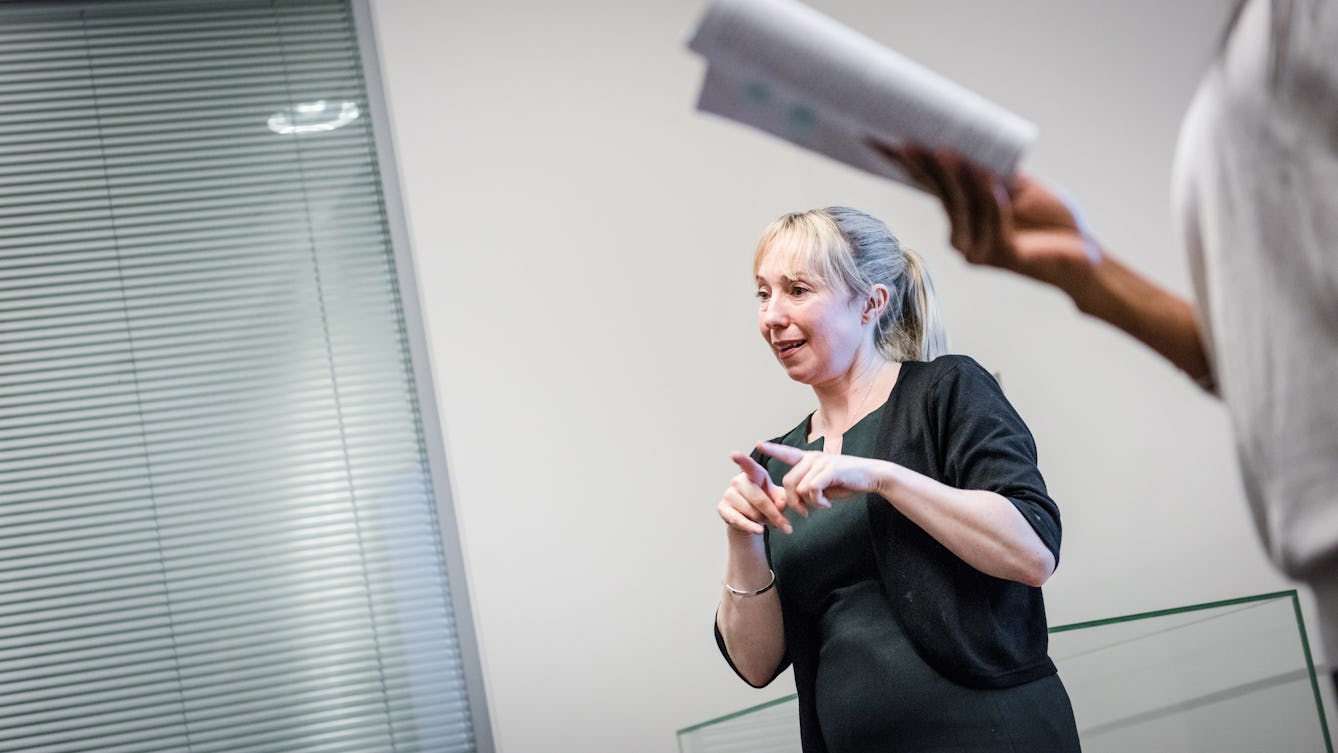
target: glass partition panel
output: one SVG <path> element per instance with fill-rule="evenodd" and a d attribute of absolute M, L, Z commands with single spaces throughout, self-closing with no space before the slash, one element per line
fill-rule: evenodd
<path fill-rule="evenodd" d="M 1051 628 L 1051 652 L 1070 695 L 1085 753 L 1155 750 L 1167 753 L 1309 753 L 1332 750 L 1296 591 L 1287 591 Z M 800 753 L 796 700 L 793 694 L 680 730 L 677 736 L 681 753 Z"/>
<path fill-rule="evenodd" d="M 679 731 L 678 736 L 680 753 L 801 753 L 797 703 L 793 694 Z"/>
<path fill-rule="evenodd" d="M 1051 630 L 1051 653 L 1070 692 L 1085 752 L 1094 753 L 1137 750 L 1196 751 L 1332 751 L 1295 590 L 1279 593 L 1059 627 Z"/>

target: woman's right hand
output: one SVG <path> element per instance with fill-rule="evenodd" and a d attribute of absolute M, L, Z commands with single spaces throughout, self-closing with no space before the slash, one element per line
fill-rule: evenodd
<path fill-rule="evenodd" d="M 740 452 L 732 452 L 731 459 L 742 471 L 732 479 L 718 504 L 718 513 L 733 534 L 762 535 L 765 525 L 769 524 L 788 534 L 792 532 L 792 527 L 783 514 L 787 502 L 784 489 L 773 484 L 766 470 L 748 455 Z M 800 514 L 807 516 L 807 510 L 799 507 Z"/>

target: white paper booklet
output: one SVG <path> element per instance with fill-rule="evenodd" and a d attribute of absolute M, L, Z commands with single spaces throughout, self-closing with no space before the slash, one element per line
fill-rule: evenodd
<path fill-rule="evenodd" d="M 947 147 L 1006 176 L 1013 173 L 1024 149 L 1036 138 L 1035 125 L 880 44 L 794 0 L 714 0 L 689 43 L 689 48 L 706 58 L 708 66 L 697 109 L 736 120 L 869 172 L 905 181 L 900 171 L 866 143 L 871 138 L 894 145 L 909 141 L 936 148 Z"/>

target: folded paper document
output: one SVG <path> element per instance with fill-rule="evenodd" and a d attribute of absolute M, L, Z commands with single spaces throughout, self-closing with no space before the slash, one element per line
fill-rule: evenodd
<path fill-rule="evenodd" d="M 1013 173 L 1024 149 L 1036 138 L 1035 125 L 884 46 L 794 0 L 715 0 L 705 13 L 688 46 L 708 61 L 697 109 L 733 119 L 864 170 L 903 181 L 901 171 L 869 145 L 870 139 L 893 145 L 912 142 L 933 148 L 949 148 L 1006 176 Z"/>

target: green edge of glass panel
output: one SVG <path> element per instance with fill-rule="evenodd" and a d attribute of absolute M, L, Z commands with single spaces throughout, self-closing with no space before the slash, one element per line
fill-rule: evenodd
<path fill-rule="evenodd" d="M 1231 599 L 1139 613 L 1051 627 L 1048 631 L 1051 634 L 1089 628 L 1191 612 L 1285 598 L 1297 599 L 1297 590 L 1289 590 Z M 1307 646 L 1307 660 L 1309 655 Z"/>
<path fill-rule="evenodd" d="M 1310 677 L 1310 681 L 1327 753 L 1333 753 L 1333 748 L 1322 702 L 1321 695 L 1312 657 L 1308 642 L 1303 616 L 1297 592 L 1294 590 L 1290 592 L 1297 623 L 1299 635 Z"/>
<path fill-rule="evenodd" d="M 700 729 L 731 720 L 774 706 L 797 699 L 797 694 L 792 693 L 788 695 L 750 707 L 681 729 L 676 733 L 680 736 Z"/>
<path fill-rule="evenodd" d="M 1332 745 L 1313 661 L 1306 633 L 1297 590 L 1287 590 L 1231 599 L 1119 616 L 1052 627 L 1047 630 L 1051 634 L 1204 610 L 1288 598 L 1292 601 L 1297 621 L 1300 641 L 1304 655 L 1327 753 L 1333 753 Z M 732 720 L 764 709 L 797 699 L 797 694 L 790 694 L 772 700 L 681 729 L 676 732 L 679 737 L 706 727 Z"/>

